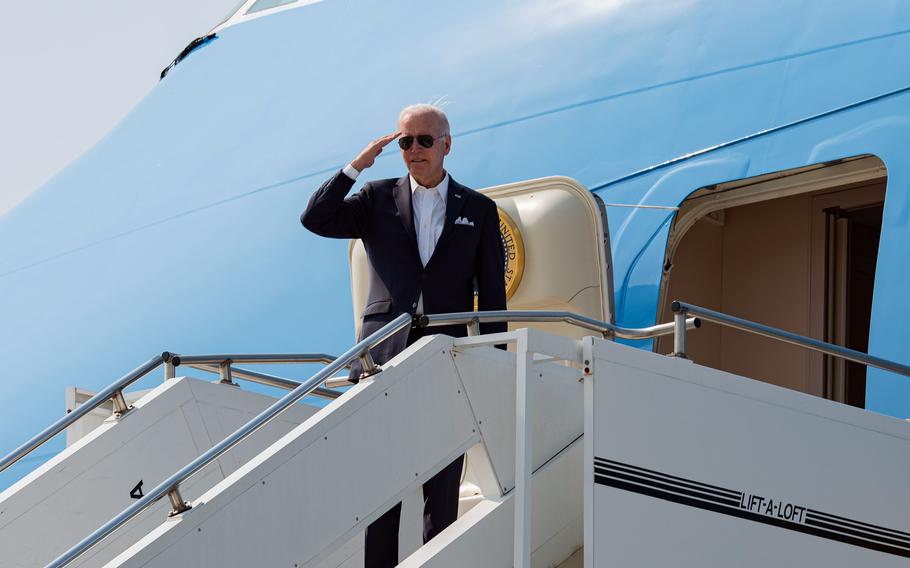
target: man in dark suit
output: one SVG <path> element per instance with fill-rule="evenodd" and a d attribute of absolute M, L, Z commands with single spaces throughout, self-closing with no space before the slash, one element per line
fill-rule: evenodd
<path fill-rule="evenodd" d="M 300 219 L 305 228 L 325 237 L 362 239 L 369 261 L 369 294 L 362 316 L 360 340 L 403 313 L 419 314 L 472 311 L 476 284 L 479 310 L 505 310 L 504 260 L 497 209 L 491 199 L 454 181 L 444 169 L 444 158 L 450 152 L 452 141 L 445 113 L 430 105 L 411 105 L 400 112 L 397 131 L 373 141 L 353 161 L 326 181 L 313 195 Z M 459 485 L 463 461 L 462 455 L 424 484 L 424 543 L 437 534 L 457 518 Z M 365 562 L 367 568 L 397 565 L 400 503 L 367 527 Z M 360 191 L 346 198 L 360 172 L 371 166 L 384 147 L 397 138 L 409 174 L 400 178 L 367 182 Z M 425 334 L 421 328 L 413 327 L 386 340 L 370 352 L 377 364 L 383 364 Z M 466 325 L 436 327 L 432 332 L 461 337 L 467 335 Z M 506 332 L 506 323 L 481 324 L 481 333 Z M 362 372 L 358 362 L 350 375 L 355 381 Z"/>

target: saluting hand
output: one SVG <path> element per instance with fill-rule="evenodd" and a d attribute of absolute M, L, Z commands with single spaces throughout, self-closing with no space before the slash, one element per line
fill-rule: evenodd
<path fill-rule="evenodd" d="M 354 168 L 361 172 L 365 169 L 371 167 L 374 163 L 377 156 L 381 153 L 383 148 L 400 135 L 400 131 L 380 137 L 370 143 L 351 163 Z"/>

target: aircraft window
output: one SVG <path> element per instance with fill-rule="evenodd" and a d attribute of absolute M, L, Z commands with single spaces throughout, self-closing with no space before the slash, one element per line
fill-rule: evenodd
<path fill-rule="evenodd" d="M 297 0 L 256 0 L 246 12 L 246 14 L 250 14 L 269 9 L 293 3 Z"/>

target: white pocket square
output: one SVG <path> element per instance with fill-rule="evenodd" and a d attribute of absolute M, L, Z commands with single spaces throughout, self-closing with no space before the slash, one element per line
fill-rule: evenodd
<path fill-rule="evenodd" d="M 454 224 L 459 225 L 474 226 L 474 222 L 469 220 L 465 217 L 458 217 L 454 222 Z"/>

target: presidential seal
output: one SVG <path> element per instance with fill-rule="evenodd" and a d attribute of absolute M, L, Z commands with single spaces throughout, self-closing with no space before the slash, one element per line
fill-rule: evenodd
<path fill-rule="evenodd" d="M 523 274 L 525 259 L 525 253 L 523 241 L 517 225 L 513 219 L 502 209 L 498 207 L 500 234 L 505 254 L 505 274 L 506 296 L 507 300 L 513 296 L 519 285 Z"/>

